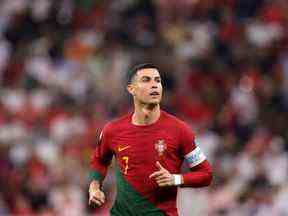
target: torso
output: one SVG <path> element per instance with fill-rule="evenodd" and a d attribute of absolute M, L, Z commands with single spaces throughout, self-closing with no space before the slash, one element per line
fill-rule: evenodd
<path fill-rule="evenodd" d="M 156 204 L 160 209 L 169 208 L 171 212 L 171 215 L 177 215 L 176 211 L 176 200 L 177 188 L 175 187 L 161 189 L 157 185 L 155 181 L 148 176 L 157 171 L 156 162 L 157 160 L 171 173 L 180 173 L 180 170 L 183 159 L 181 155 L 179 136 L 180 136 L 176 118 L 162 111 L 159 120 L 153 124 L 145 126 L 136 126 L 131 123 L 131 114 L 121 119 L 114 123 L 113 136 L 111 139 L 111 148 L 115 156 L 122 175 L 139 193 L 147 198 L 151 202 Z"/>

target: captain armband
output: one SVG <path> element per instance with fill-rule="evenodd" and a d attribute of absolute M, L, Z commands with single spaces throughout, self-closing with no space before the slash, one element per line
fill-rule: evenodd
<path fill-rule="evenodd" d="M 189 153 L 185 155 L 185 158 L 188 163 L 190 168 L 191 168 L 201 163 L 205 160 L 206 160 L 206 158 L 204 154 L 201 150 L 199 146 L 197 146 L 194 150 Z"/>

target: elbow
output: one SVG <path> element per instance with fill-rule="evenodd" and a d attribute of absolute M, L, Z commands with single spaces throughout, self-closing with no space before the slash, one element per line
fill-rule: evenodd
<path fill-rule="evenodd" d="M 212 172 L 208 172 L 207 175 L 207 177 L 204 186 L 203 184 L 204 187 L 207 186 L 211 185 L 213 178 L 213 173 Z"/>
<path fill-rule="evenodd" d="M 213 178 L 213 174 L 211 165 L 208 163 L 207 162 L 207 166 L 205 170 L 206 170 L 206 178 L 205 185 L 203 186 L 208 186 L 212 184 Z"/>
<path fill-rule="evenodd" d="M 183 178 L 184 182 L 184 186 L 189 186 L 198 188 L 199 187 L 205 187 L 210 186 L 213 180 L 213 173 L 211 167 L 207 161 L 204 162 L 193 169 L 192 170 L 192 171 L 185 174 L 184 174 Z"/>
<path fill-rule="evenodd" d="M 195 187 L 207 187 L 211 185 L 213 178 L 212 172 L 206 172 L 205 175 L 205 177 L 203 176 L 201 183 Z"/>

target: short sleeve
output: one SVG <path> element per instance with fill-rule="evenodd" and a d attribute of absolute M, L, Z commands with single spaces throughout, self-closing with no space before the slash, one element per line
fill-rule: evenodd
<path fill-rule="evenodd" d="M 200 146 L 197 145 L 195 141 L 195 136 L 191 129 L 187 124 L 183 123 L 183 125 L 181 129 L 181 139 L 180 137 L 181 143 L 182 153 L 190 168 L 191 168 L 203 162 L 206 158 L 203 152 L 201 151 Z"/>

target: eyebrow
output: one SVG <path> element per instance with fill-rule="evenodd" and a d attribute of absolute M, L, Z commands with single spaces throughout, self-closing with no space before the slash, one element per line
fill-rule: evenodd
<path fill-rule="evenodd" d="M 145 78 L 146 80 L 146 78 L 153 79 L 153 78 L 153 77 L 145 75 L 140 78 L 141 79 Z M 155 76 L 157 77 L 154 77 L 154 79 L 161 79 L 161 77 L 159 76 Z"/>

